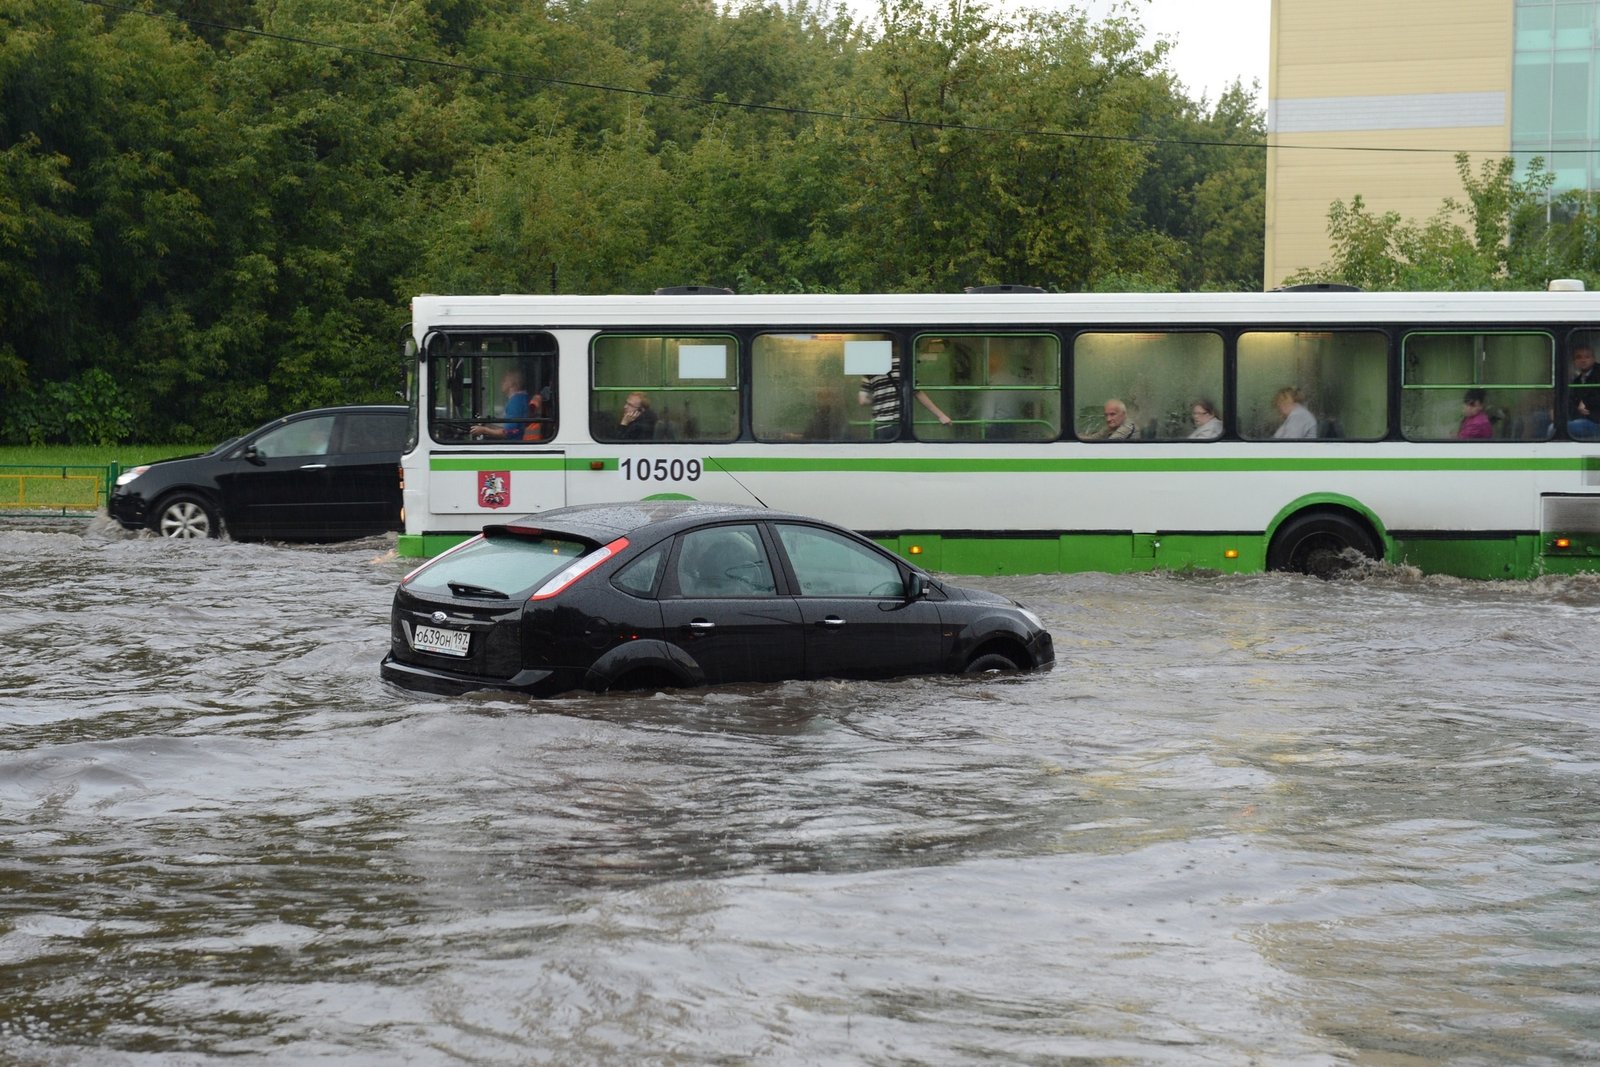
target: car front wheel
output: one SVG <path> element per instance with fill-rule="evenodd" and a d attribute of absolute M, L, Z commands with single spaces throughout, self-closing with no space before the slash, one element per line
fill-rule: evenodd
<path fill-rule="evenodd" d="M 158 505 L 151 521 L 151 529 L 162 537 L 183 539 L 212 538 L 220 536 L 220 523 L 212 505 L 202 497 L 192 494 L 177 494 L 163 499 Z"/>
<path fill-rule="evenodd" d="M 994 672 L 1013 672 L 1019 669 L 1018 664 L 1009 657 L 1001 653 L 990 652 L 979 655 L 969 662 L 963 672 L 967 674 L 978 674 Z"/>

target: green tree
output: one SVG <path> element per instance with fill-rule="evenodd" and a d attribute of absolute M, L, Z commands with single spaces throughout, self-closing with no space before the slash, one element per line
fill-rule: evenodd
<path fill-rule="evenodd" d="M 949 289 L 980 283 L 1021 282 L 1068 289 L 1084 288 L 1112 269 L 1161 272 L 1171 249 L 1131 217 L 1130 194 L 1144 163 L 1144 148 L 1134 140 L 1137 116 L 1155 90 L 1149 78 L 1160 52 L 1139 49 L 1136 27 L 1119 19 L 1093 26 L 1082 14 L 1029 13 L 1018 23 L 1001 22 L 984 4 L 955 2 L 939 9 L 916 0 L 894 0 L 879 7 L 884 34 L 862 61 L 860 75 L 843 90 L 839 109 L 879 122 L 836 121 L 823 133 L 837 157 L 845 161 L 843 199 L 826 221 L 842 289 Z"/>
<path fill-rule="evenodd" d="M 1398 212 L 1371 213 L 1360 195 L 1330 205 L 1328 230 L 1334 256 L 1320 267 L 1295 273 L 1286 283 L 1334 282 L 1379 291 L 1486 290 L 1543 288 L 1553 276 L 1582 276 L 1595 268 L 1573 252 L 1589 247 L 1581 238 L 1587 215 L 1583 196 L 1558 198 L 1554 209 L 1548 196 L 1554 178 L 1539 158 L 1531 161 L 1523 178 L 1516 178 L 1514 162 L 1508 158 L 1486 159 L 1474 174 L 1468 154 L 1460 153 L 1455 162 L 1466 198 L 1445 197 L 1435 214 L 1421 223 L 1405 219 Z M 1559 204 L 1573 208 L 1564 219 Z"/>

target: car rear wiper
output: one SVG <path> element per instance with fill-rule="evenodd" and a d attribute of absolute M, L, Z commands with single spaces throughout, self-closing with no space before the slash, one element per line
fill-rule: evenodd
<path fill-rule="evenodd" d="M 506 600 L 510 597 L 504 592 L 491 588 L 460 582 L 453 581 L 446 583 L 453 595 L 460 597 L 469 597 Z"/>

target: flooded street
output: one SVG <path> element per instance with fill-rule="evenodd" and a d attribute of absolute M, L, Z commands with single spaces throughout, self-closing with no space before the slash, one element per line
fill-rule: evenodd
<path fill-rule="evenodd" d="M 326 547 L 161 542 L 81 528 L 0 531 L 0 1062 L 26 1065 L 327 1063 L 332 1064 L 1566 1064 L 1600 1055 L 1600 579 L 1475 584 L 1388 569 L 1335 584 L 1286 576 L 1055 575 L 973 581 L 1024 600 L 1054 631 L 1058 668 L 1037 676 L 767 686 L 535 700 L 507 696 L 419 697 L 378 679 L 393 586 L 411 566 L 383 539 Z"/>

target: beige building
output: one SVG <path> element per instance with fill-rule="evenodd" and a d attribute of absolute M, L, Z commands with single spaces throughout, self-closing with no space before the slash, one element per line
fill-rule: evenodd
<path fill-rule="evenodd" d="M 1420 222 L 1436 213 L 1445 196 L 1462 197 L 1454 153 L 1469 151 L 1474 164 L 1540 143 L 1525 119 L 1538 118 L 1539 107 L 1513 108 L 1513 81 L 1529 101 L 1540 94 L 1547 128 L 1552 85 L 1559 72 L 1556 25 L 1581 11 L 1592 28 L 1597 2 L 1580 0 L 1273 0 L 1268 105 L 1269 151 L 1266 178 L 1265 286 L 1271 289 L 1296 270 L 1318 266 L 1331 258 L 1326 221 L 1331 202 L 1360 195 L 1371 212 L 1395 211 Z M 1582 45 L 1586 73 L 1592 66 L 1594 36 L 1591 28 Z M 1544 86 L 1538 85 L 1539 59 L 1545 61 Z M 1567 51 L 1576 51 L 1577 35 L 1569 35 Z M 1585 83 L 1586 101 L 1593 101 L 1592 85 Z M 1547 22 L 1543 49 L 1538 31 Z M 1514 113 L 1519 141 L 1512 143 Z"/>

